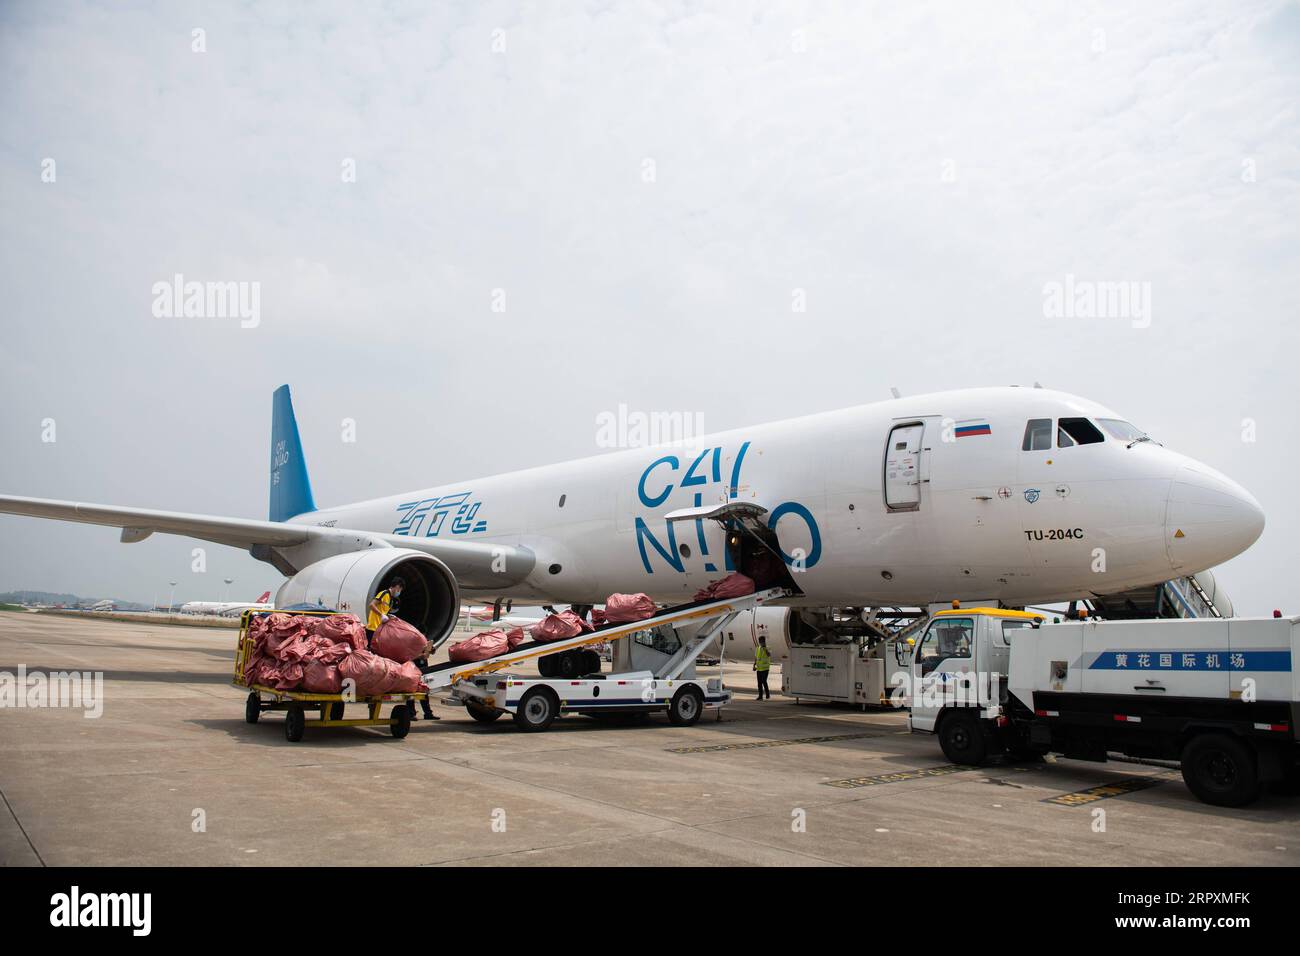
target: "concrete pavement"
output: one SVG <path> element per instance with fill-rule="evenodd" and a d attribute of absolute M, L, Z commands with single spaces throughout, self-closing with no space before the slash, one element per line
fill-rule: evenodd
<path fill-rule="evenodd" d="M 441 722 L 417 722 L 406 740 L 393 740 L 386 729 L 312 730 L 297 745 L 285 742 L 276 713 L 251 726 L 243 722 L 243 691 L 230 685 L 234 632 L 0 612 L 0 673 L 100 670 L 104 681 L 103 716 L 88 720 L 79 709 L 0 706 L 0 861 L 8 865 L 197 864 L 582 865 L 923 865 L 1072 864 L 1097 865 L 1290 865 L 1300 859 L 1300 799 L 1270 796 L 1244 811 L 1208 808 L 1188 794 L 1176 772 L 1148 766 L 1062 762 L 969 770 L 949 767 L 933 739 L 907 734 L 904 714 L 754 700 L 749 665 L 727 665 L 727 681 L 741 696 L 718 723 L 709 713 L 694 728 L 674 728 L 660 715 L 634 726 L 612 726 L 569 715 L 544 734 L 520 734 L 508 718 L 484 727 L 457 709 L 438 707 Z"/>

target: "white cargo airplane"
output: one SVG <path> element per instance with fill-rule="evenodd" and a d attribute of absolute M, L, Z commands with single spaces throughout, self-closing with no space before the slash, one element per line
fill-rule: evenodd
<path fill-rule="evenodd" d="M 919 395 L 707 436 L 690 443 L 629 450 L 326 509 L 316 509 L 287 385 L 274 393 L 268 521 L 0 496 L 0 512 L 120 527 L 123 542 L 138 542 L 155 532 L 178 534 L 246 549 L 290 577 L 276 594 L 277 607 L 309 602 L 361 614 L 376 591 L 398 575 L 406 579 L 402 615 L 439 643 L 457 626 L 461 591 L 481 601 L 600 604 L 611 592 L 646 592 L 660 602 L 688 602 L 696 590 L 736 569 L 757 569 L 763 586 L 786 585 L 795 607 L 918 606 L 954 599 L 1021 605 L 1061 601 L 1161 582 L 1219 564 L 1242 552 L 1258 538 L 1265 522 L 1259 503 L 1237 483 L 1197 461 L 1166 449 L 1111 410 L 1088 400 L 1041 388 L 995 387 Z"/>
<path fill-rule="evenodd" d="M 273 605 L 267 603 L 270 597 L 270 592 L 266 591 L 254 602 L 213 602 L 197 601 L 187 602 L 180 607 L 180 613 L 225 616 L 238 616 L 247 610 L 260 610 L 273 609 Z"/>

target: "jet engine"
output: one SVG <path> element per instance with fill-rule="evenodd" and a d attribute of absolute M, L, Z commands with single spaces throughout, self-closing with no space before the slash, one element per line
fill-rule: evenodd
<path fill-rule="evenodd" d="M 400 577 L 404 583 L 398 609 L 400 618 L 418 629 L 438 646 L 450 636 L 458 620 L 460 599 L 457 581 L 447 566 L 435 557 L 415 550 L 396 548 L 379 548 L 336 555 L 308 565 L 288 579 L 276 593 L 276 608 L 292 608 L 299 605 L 320 606 L 330 610 L 352 613 L 365 622 L 369 604 L 374 595 Z"/>

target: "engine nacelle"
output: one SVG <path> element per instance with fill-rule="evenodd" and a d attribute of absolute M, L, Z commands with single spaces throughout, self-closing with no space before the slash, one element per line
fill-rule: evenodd
<path fill-rule="evenodd" d="M 441 560 L 419 551 L 396 548 L 379 548 L 337 555 L 308 565 L 284 583 L 277 593 L 275 603 L 278 609 L 301 604 L 320 605 L 330 610 L 352 613 L 365 622 L 369 604 L 375 594 L 400 576 L 404 583 L 398 610 L 400 617 L 418 629 L 439 646 L 452 634 L 458 620 L 460 600 L 458 584 L 453 574 Z"/>

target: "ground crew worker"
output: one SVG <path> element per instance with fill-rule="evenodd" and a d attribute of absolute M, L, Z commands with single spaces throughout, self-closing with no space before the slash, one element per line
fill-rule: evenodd
<path fill-rule="evenodd" d="M 396 613 L 397 605 L 404 586 L 404 581 L 400 577 L 394 579 L 387 588 L 379 591 L 369 604 L 366 630 L 368 641 L 372 638 L 374 633 L 389 616 Z"/>
<path fill-rule="evenodd" d="M 433 652 L 433 641 L 427 641 L 421 655 L 413 660 L 422 673 L 426 673 L 431 669 L 427 658 Z M 424 696 L 420 701 L 424 718 L 428 720 L 440 720 L 440 718 L 432 712 L 428 697 Z M 415 700 L 408 701 L 411 719 L 416 721 Z"/>
<path fill-rule="evenodd" d="M 767 647 L 765 636 L 760 636 L 755 651 L 754 669 L 758 680 L 758 700 L 771 699 L 770 690 L 768 686 L 768 680 L 770 668 L 770 653 Z"/>
<path fill-rule="evenodd" d="M 404 581 L 400 577 L 394 579 L 387 589 L 380 590 L 371 601 L 368 609 L 367 632 L 368 643 L 380 626 L 397 612 L 400 597 L 404 587 Z M 428 667 L 427 655 L 431 649 L 431 643 L 426 643 L 424 655 L 413 660 L 423 673 Z M 436 720 L 441 719 L 433 714 L 427 696 L 420 701 L 425 719 Z M 412 721 L 417 719 L 414 699 L 407 701 Z"/>

